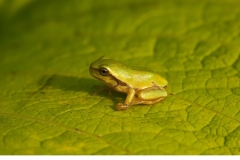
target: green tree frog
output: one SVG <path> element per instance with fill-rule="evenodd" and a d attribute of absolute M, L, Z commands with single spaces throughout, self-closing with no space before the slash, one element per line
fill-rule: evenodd
<path fill-rule="evenodd" d="M 97 60 L 91 63 L 89 70 L 91 75 L 96 78 L 104 82 L 109 87 L 116 91 L 126 93 L 127 97 L 123 103 L 118 103 L 116 106 L 116 110 L 127 110 L 130 106 L 138 104 L 153 104 L 158 102 L 164 99 L 167 95 L 166 88 L 168 84 L 167 80 L 162 77 L 158 74 L 147 69 L 133 67 L 123 64 L 120 62 L 110 59 L 106 57 L 102 57 Z"/>

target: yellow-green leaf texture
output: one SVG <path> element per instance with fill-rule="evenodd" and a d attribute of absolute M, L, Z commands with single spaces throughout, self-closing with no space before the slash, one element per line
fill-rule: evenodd
<path fill-rule="evenodd" d="M 72 0 L 68 1 L 60 0 L 0 0 L 0 129 L 0 154 L 146 154 L 231 154 L 240 155 L 240 20 L 240 0 L 166 0 L 123 0 L 119 1 L 107 0 Z M 125 111 L 115 111 L 114 106 L 119 102 L 124 101 L 125 95 L 116 92 L 109 96 L 106 90 L 94 96 L 92 94 L 103 84 L 90 76 L 88 69 L 90 63 L 103 55 L 132 66 L 149 68 L 159 73 L 169 81 L 168 93 L 173 93 L 162 102 L 152 105 L 136 105 Z"/>

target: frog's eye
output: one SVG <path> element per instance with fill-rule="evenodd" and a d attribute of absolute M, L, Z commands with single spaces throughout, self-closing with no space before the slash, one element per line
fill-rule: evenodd
<path fill-rule="evenodd" d="M 108 76 L 109 75 L 109 71 L 105 68 L 100 68 L 99 73 L 103 76 Z"/>

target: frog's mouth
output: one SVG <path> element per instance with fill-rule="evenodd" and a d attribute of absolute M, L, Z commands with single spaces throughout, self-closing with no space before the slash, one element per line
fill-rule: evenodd
<path fill-rule="evenodd" d="M 99 74 L 97 69 L 93 68 L 89 68 L 90 74 L 95 78 L 101 81 L 105 81 L 102 79 L 98 77 L 102 76 Z"/>

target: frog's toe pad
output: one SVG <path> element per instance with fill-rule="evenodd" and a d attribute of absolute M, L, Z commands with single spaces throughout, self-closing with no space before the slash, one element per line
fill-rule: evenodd
<path fill-rule="evenodd" d="M 116 106 L 116 110 L 120 111 L 121 110 L 125 110 L 129 108 L 129 105 L 128 105 L 124 103 L 118 103 Z"/>

